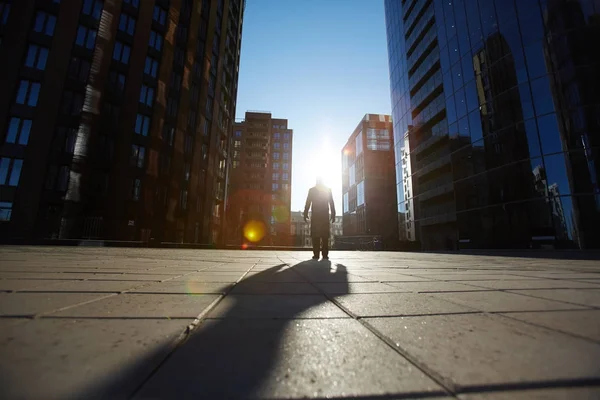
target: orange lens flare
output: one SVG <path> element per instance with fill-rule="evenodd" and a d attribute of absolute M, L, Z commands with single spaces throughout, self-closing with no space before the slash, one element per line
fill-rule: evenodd
<path fill-rule="evenodd" d="M 254 243 L 258 242 L 264 238 L 266 230 L 265 224 L 262 221 L 252 220 L 245 224 L 243 231 L 244 237 L 249 241 Z"/>

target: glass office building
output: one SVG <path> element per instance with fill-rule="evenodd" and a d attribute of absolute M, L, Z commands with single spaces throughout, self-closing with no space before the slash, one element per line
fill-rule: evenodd
<path fill-rule="evenodd" d="M 423 249 L 560 247 L 569 248 L 600 248 L 600 51 L 600 0 L 386 0 L 385 4 L 394 127 L 399 225 L 402 239 L 420 242 Z"/>

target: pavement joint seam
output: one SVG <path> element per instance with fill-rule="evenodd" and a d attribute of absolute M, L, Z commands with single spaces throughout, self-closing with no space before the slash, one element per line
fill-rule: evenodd
<path fill-rule="evenodd" d="M 92 303 L 109 298 L 118 296 L 118 293 L 112 293 L 105 296 L 101 296 L 101 297 L 85 301 L 51 310 L 34 314 L 33 319 L 41 318 L 46 315 L 63 311 L 80 306 Z"/>
<path fill-rule="evenodd" d="M 170 358 L 175 352 L 179 348 L 184 344 L 198 326 L 200 326 L 201 322 L 207 319 L 207 315 L 224 299 L 237 283 L 241 282 L 248 273 L 257 265 L 260 260 L 255 263 L 244 273 L 237 280 L 224 294 L 219 294 L 215 300 L 214 300 L 206 307 L 200 313 L 170 345 L 164 356 L 150 372 L 130 394 L 129 398 L 134 398 L 136 395 L 143 387 L 158 371 Z"/>
<path fill-rule="evenodd" d="M 345 313 L 364 327 L 390 348 L 422 372 L 433 381 L 437 384 L 448 394 L 454 397 L 456 397 L 455 385 L 428 367 L 396 344 L 372 326 L 345 307 L 333 297 L 321 290 L 320 288 L 309 281 L 315 288 L 331 302 Z M 303 273 L 297 272 L 301 275 Z"/>
<path fill-rule="evenodd" d="M 556 333 L 557 332 L 577 339 L 584 340 L 591 343 L 596 344 L 600 344 L 600 340 L 593 339 L 589 337 L 566 331 L 554 328 L 533 322 L 516 318 L 506 313 L 493 313 L 496 315 L 515 321 L 527 324 L 539 328 Z M 590 311 L 588 310 L 577 310 L 566 310 L 570 312 L 577 311 Z M 562 309 L 558 311 L 563 311 Z"/>

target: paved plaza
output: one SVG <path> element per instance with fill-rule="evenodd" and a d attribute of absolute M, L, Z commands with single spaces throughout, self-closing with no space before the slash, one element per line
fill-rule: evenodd
<path fill-rule="evenodd" d="M 180 398 L 211 399 L 395 399 L 418 398 L 503 399 L 600 399 L 600 261 L 550 258 L 418 253 L 332 252 L 330 262 L 309 260 L 310 252 L 143 249 L 77 247 L 0 247 L 0 398 L 54 399 L 59 398 L 155 399 Z"/>

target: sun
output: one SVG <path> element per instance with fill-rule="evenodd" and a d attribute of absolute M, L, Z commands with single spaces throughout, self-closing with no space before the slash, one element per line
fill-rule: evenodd
<path fill-rule="evenodd" d="M 321 178 L 324 182 L 325 185 L 330 187 L 336 184 L 336 181 L 341 180 L 341 162 L 339 158 L 339 153 L 331 150 L 326 140 L 325 143 L 321 146 L 319 150 L 312 159 L 310 165 L 310 175 L 312 175 L 313 179 Z"/>

